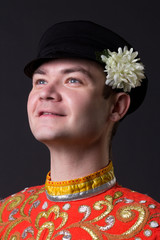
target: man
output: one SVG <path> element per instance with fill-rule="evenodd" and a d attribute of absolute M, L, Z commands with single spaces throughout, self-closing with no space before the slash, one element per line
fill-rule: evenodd
<path fill-rule="evenodd" d="M 117 127 L 117 123 L 123 119 L 126 115 L 136 110 L 144 99 L 147 87 L 147 79 L 144 74 L 144 67 L 137 55 L 138 55 L 124 39 L 107 29 L 94 23 L 86 21 L 62 22 L 53 26 L 45 32 L 41 39 L 37 58 L 25 66 L 26 75 L 32 78 L 33 86 L 28 99 L 28 113 L 31 130 L 36 139 L 44 143 L 50 149 L 51 163 L 51 170 L 47 176 L 45 186 L 31 187 L 2 201 L 0 211 L 0 235 L 1 239 L 77 239 L 137 239 L 160 239 L 160 205 L 149 197 L 122 187 L 116 184 L 111 158 L 111 141 Z"/>

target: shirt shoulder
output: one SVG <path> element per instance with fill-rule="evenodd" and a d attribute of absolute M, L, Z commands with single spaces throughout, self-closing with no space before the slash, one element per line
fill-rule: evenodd
<path fill-rule="evenodd" d="M 19 192 L 18 192 L 6 197 L 7 198 L 1 199 L 0 200 L 0 208 L 5 202 L 9 202 L 18 197 L 19 197 L 20 195 L 23 200 L 29 198 L 32 194 L 37 192 L 37 193 L 42 191 L 46 188 L 45 187 L 44 185 L 41 185 L 37 186 L 27 187 Z"/>
<path fill-rule="evenodd" d="M 9 220 L 13 220 L 14 219 L 13 215 L 17 212 L 16 211 L 18 212 L 21 207 L 22 209 L 23 204 L 28 201 L 28 202 L 34 200 L 39 197 L 40 193 L 43 193 L 45 190 L 45 186 L 43 185 L 40 186 L 28 187 L 19 192 L 18 192 L 7 197 L 1 200 L 0 201 L 0 222 L 5 222 Z M 11 215 L 8 215 L 9 214 Z"/>
<path fill-rule="evenodd" d="M 147 202 L 152 202 L 156 203 L 160 208 L 160 203 L 155 200 L 151 197 L 146 194 L 135 191 L 131 189 L 127 188 L 117 185 L 115 187 L 116 191 L 118 190 L 122 192 L 124 197 L 132 198 L 135 201 L 139 202 L 140 201 L 145 202 L 149 201 Z"/>
<path fill-rule="evenodd" d="M 37 186 L 26 188 L 23 190 L 10 196 L 9 196 L 2 200 L 0 200 L 0 240 L 2 236 L 5 236 L 5 239 L 10 239 L 11 231 L 12 230 L 18 226 L 18 231 L 19 231 L 23 230 L 24 227 L 26 227 L 27 231 L 31 231 L 31 235 L 32 237 L 32 232 L 31 230 L 29 216 L 33 210 L 37 208 L 38 207 L 40 203 L 40 199 L 43 199 L 45 196 L 45 189 L 44 185 L 40 185 L 42 186 Z M 22 232 L 22 236 L 26 236 L 26 232 L 22 231 Z M 15 236 L 19 238 L 15 238 L 17 239 L 21 239 L 19 237 L 19 233 Z M 29 224 L 29 227 L 27 227 L 27 224 Z"/>
<path fill-rule="evenodd" d="M 138 240 L 145 239 L 156 240 L 160 239 L 160 203 L 159 203 L 149 196 L 120 186 L 115 186 L 113 189 L 114 192 L 112 194 L 114 208 L 116 209 L 116 215 L 119 219 L 121 223 L 124 222 L 129 223 L 130 230 L 132 229 L 131 225 L 134 226 L 135 230 L 136 239 Z M 131 223 L 135 218 L 135 224 L 132 225 Z"/>

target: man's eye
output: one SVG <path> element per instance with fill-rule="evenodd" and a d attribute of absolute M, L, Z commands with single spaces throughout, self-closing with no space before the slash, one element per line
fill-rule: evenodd
<path fill-rule="evenodd" d="M 72 78 L 68 80 L 68 83 L 74 84 L 75 83 L 79 83 L 80 85 L 81 81 L 80 80 L 73 78 Z"/>
<path fill-rule="evenodd" d="M 48 83 L 44 80 L 40 79 L 36 81 L 36 85 L 41 85 L 46 84 Z"/>

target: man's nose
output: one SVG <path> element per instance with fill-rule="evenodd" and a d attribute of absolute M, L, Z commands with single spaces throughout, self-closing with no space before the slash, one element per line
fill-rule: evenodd
<path fill-rule="evenodd" d="M 41 90 L 39 96 L 41 100 L 48 100 L 61 101 L 62 98 L 60 93 L 60 89 L 54 84 L 46 84 Z"/>

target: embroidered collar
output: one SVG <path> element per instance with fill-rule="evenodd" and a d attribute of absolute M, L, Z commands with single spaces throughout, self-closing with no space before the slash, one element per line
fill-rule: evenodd
<path fill-rule="evenodd" d="M 50 171 L 47 175 L 45 186 L 46 190 L 46 193 L 49 200 L 58 202 L 69 201 L 78 200 L 96 195 L 101 193 L 109 189 L 114 186 L 116 182 L 116 177 L 115 179 L 114 172 L 112 162 L 110 162 L 108 166 L 100 170 L 85 177 L 67 181 L 55 182 L 51 181 Z"/>

